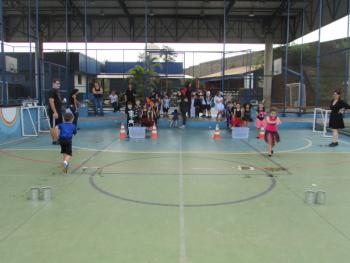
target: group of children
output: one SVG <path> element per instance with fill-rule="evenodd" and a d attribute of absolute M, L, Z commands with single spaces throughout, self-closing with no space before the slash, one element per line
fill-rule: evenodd
<path fill-rule="evenodd" d="M 168 112 L 170 107 L 170 101 L 168 97 L 164 96 L 165 103 L 160 104 L 160 101 L 150 97 L 147 97 L 144 105 L 142 105 L 140 99 L 136 99 L 134 106 L 131 102 L 127 102 L 126 116 L 127 114 L 127 127 L 140 126 L 146 127 L 150 131 L 155 124 L 160 116 L 160 109 L 161 105 L 165 117 L 168 117 Z M 265 132 L 264 138 L 268 145 L 268 155 L 272 157 L 274 145 L 280 141 L 277 127 L 281 122 L 277 115 L 277 110 L 272 108 L 268 117 L 262 101 L 258 106 L 256 113 L 255 127 L 257 128 L 257 138 L 259 138 L 259 134 L 263 128 Z M 69 161 L 72 155 L 72 138 L 76 133 L 76 127 L 73 123 L 74 119 L 74 115 L 71 113 L 65 113 L 63 123 L 58 125 L 57 127 L 60 132 L 59 135 L 59 142 L 61 146 L 61 153 L 63 156 L 63 163 L 64 171 L 67 172 L 69 165 Z M 253 120 L 252 117 L 252 105 L 248 103 L 241 106 L 239 102 L 235 103 L 229 102 L 225 108 L 225 112 L 228 127 L 232 129 L 236 127 L 248 127 Z M 171 114 L 170 127 L 177 127 L 178 123 L 179 115 L 177 108 Z"/>

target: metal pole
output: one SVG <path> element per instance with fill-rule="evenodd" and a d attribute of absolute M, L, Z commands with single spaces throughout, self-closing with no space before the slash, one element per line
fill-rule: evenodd
<path fill-rule="evenodd" d="M 98 70 L 98 59 L 97 61 L 98 55 L 98 51 L 96 48 L 95 53 L 95 73 L 98 74 L 99 73 Z"/>
<path fill-rule="evenodd" d="M 305 96 L 303 86 L 304 88 L 304 71 L 303 58 L 303 54 L 304 36 L 305 18 L 305 4 L 306 6 L 305 0 L 303 2 L 302 25 L 302 40 L 300 54 L 300 85 L 301 85 L 299 93 L 300 94 L 299 99 L 299 116 L 301 113 L 301 107 L 306 103 L 305 100 Z"/>
<path fill-rule="evenodd" d="M 41 81 L 41 68 L 40 64 L 41 62 L 40 45 L 41 45 L 39 27 L 40 27 L 39 22 L 39 0 L 35 0 L 36 23 L 35 25 L 36 29 L 35 30 L 36 34 L 35 51 L 35 66 L 36 86 L 36 98 L 38 98 L 40 104 L 44 103 L 43 102 L 42 96 Z"/>
<path fill-rule="evenodd" d="M 346 71 L 345 88 L 344 86 L 345 90 L 344 92 L 345 94 L 344 98 L 347 103 L 349 103 L 349 84 L 350 86 L 349 79 L 349 54 L 350 56 L 348 48 L 346 51 Z M 350 31 L 350 0 L 348 0 L 347 7 L 348 20 L 347 27 L 347 39 L 346 37 L 348 44 L 350 41 L 349 42 Z"/>
<path fill-rule="evenodd" d="M 319 106 L 320 82 L 320 59 L 321 46 L 320 41 L 321 43 L 321 31 L 322 23 L 323 5 L 323 0 L 319 0 L 319 27 L 317 49 L 317 62 L 316 60 L 317 68 L 316 84 L 315 99 L 315 106 L 317 107 Z"/>
<path fill-rule="evenodd" d="M 31 14 L 31 0 L 28 0 L 28 33 L 29 51 L 29 56 L 28 61 L 29 65 L 28 70 L 29 70 L 28 75 L 29 80 L 30 78 L 30 97 L 32 98 L 35 96 L 33 88 L 33 80 L 32 75 L 33 77 L 32 70 L 32 43 L 31 35 L 32 31 Z"/>
<path fill-rule="evenodd" d="M 146 72 L 145 76 L 144 91 L 144 96 L 146 97 L 148 94 L 148 76 L 147 72 L 148 68 L 147 57 L 147 53 L 148 35 L 148 0 L 144 0 L 145 10 L 144 22 L 145 40 L 145 49 L 144 64 Z"/>
<path fill-rule="evenodd" d="M 194 59 L 194 52 L 192 52 L 192 63 L 193 67 L 192 71 L 193 79 L 195 76 L 195 72 Z M 199 66 L 200 68 L 200 63 Z"/>
<path fill-rule="evenodd" d="M 4 105 L 7 105 L 8 101 L 6 99 L 8 96 L 8 88 L 6 91 L 5 78 L 5 67 L 6 69 L 5 61 L 4 44 L 5 38 L 4 40 L 3 21 L 3 2 L 4 1 L 0 0 L 0 31 L 1 49 L 1 59 L 0 63 L 2 67 L 1 68 L 1 73 L 2 89 L 2 93 L 3 97 L 2 97 Z"/>
<path fill-rule="evenodd" d="M 222 62 L 222 79 L 221 88 L 221 92 L 224 92 L 225 82 L 225 53 L 226 35 L 226 0 L 224 0 L 224 12 L 223 35 L 223 45 Z"/>
<path fill-rule="evenodd" d="M 124 73 L 125 75 L 125 51 L 123 48 L 122 52 L 123 62 L 123 81 L 125 77 Z"/>
<path fill-rule="evenodd" d="M 88 1 L 84 0 L 84 26 L 85 32 L 84 32 L 85 50 L 85 64 L 86 82 L 86 94 L 88 94 L 88 65 L 87 44 L 87 39 L 88 41 L 87 34 L 87 2 Z"/>
<path fill-rule="evenodd" d="M 74 87 L 72 87 L 68 84 L 69 78 L 68 79 L 69 69 L 69 58 L 68 41 L 68 0 L 66 0 L 65 3 L 65 43 L 65 64 L 66 68 L 65 69 L 65 88 L 66 90 L 70 90 Z"/>
<path fill-rule="evenodd" d="M 289 32 L 290 14 L 290 0 L 288 0 L 287 20 L 287 33 L 286 37 L 285 54 L 285 58 L 284 83 L 284 109 L 283 114 L 284 116 L 286 112 L 287 100 L 287 91 L 288 73 L 288 56 L 289 38 Z"/>

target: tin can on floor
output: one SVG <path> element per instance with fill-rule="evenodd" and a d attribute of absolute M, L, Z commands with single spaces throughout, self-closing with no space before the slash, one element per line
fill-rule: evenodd
<path fill-rule="evenodd" d="M 33 201 L 38 201 L 40 198 L 40 188 L 38 187 L 32 187 L 31 190 L 31 195 L 30 199 Z"/>
<path fill-rule="evenodd" d="M 305 203 L 309 205 L 314 205 L 316 202 L 316 192 L 312 190 L 305 190 Z"/>
<path fill-rule="evenodd" d="M 42 200 L 45 201 L 51 201 L 52 199 L 52 188 L 49 186 L 45 186 L 47 187 L 43 187 L 41 188 L 42 194 Z"/>
<path fill-rule="evenodd" d="M 319 191 L 317 191 L 316 196 L 316 204 L 320 205 L 324 205 L 326 202 L 326 192 L 321 190 Z"/>

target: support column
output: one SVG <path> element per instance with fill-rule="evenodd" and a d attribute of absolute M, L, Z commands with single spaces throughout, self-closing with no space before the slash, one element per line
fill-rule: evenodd
<path fill-rule="evenodd" d="M 266 109 L 270 109 L 271 105 L 271 95 L 272 87 L 273 67 L 273 45 L 272 34 L 266 34 L 265 41 L 264 63 L 264 80 L 263 93 L 263 97 L 265 100 L 265 105 Z"/>
<path fill-rule="evenodd" d="M 350 86 L 349 88 L 350 82 L 350 53 L 348 49 L 345 53 L 346 54 L 346 58 L 347 76 L 346 78 L 347 80 L 345 84 L 344 97 L 344 99 L 349 105 L 350 101 Z M 347 40 L 348 44 L 350 42 L 349 38 L 348 36 Z"/>
<path fill-rule="evenodd" d="M 35 93 L 36 97 L 39 101 L 40 105 L 43 105 L 42 90 L 42 84 L 41 75 L 42 69 L 41 71 L 42 62 L 42 58 L 41 53 L 43 42 L 42 44 L 40 30 L 39 9 L 39 0 L 35 0 L 35 14 L 36 18 L 35 29 L 35 39 L 36 37 L 35 46 L 35 83 L 36 91 Z"/>
<path fill-rule="evenodd" d="M 345 54 L 346 56 L 346 76 L 345 91 L 344 98 L 349 105 L 350 102 L 350 86 L 349 88 L 350 82 L 350 54 L 349 50 L 346 50 Z M 348 46 L 350 42 L 350 7 L 350 0 L 348 0 L 347 7 L 348 20 L 347 23 L 347 37 L 346 39 Z"/>
<path fill-rule="evenodd" d="M 2 93 L 1 96 L 3 101 L 0 101 L 0 105 L 2 103 L 6 106 L 8 102 L 6 98 L 8 98 L 8 89 L 4 88 L 6 87 L 5 82 L 5 77 L 6 65 L 5 60 L 4 43 L 5 39 L 4 34 L 3 15 L 3 4 L 2 0 L 0 0 L 0 31 L 1 51 L 0 55 L 1 77 L 2 87 L 1 91 Z"/>

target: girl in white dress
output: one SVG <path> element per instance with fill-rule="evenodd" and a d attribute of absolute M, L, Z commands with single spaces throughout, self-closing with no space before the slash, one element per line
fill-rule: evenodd
<path fill-rule="evenodd" d="M 224 111 L 224 99 L 221 92 L 218 91 L 216 96 L 214 98 L 215 108 L 217 112 L 216 121 L 221 121 Z"/>

